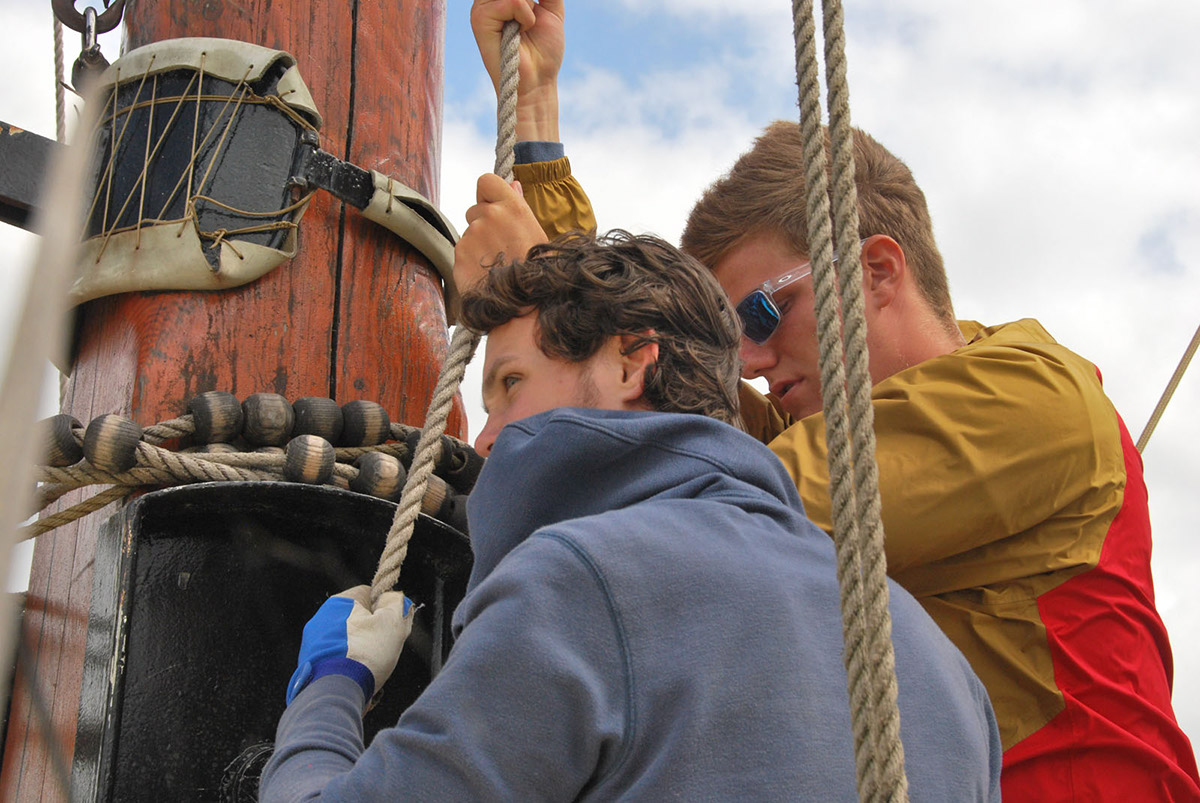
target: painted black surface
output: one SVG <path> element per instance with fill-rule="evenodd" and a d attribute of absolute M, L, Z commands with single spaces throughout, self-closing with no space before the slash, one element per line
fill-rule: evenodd
<path fill-rule="evenodd" d="M 95 577 L 72 784 L 72 800 L 161 801 L 253 799 L 253 786 L 282 711 L 287 682 L 295 667 L 302 627 L 328 595 L 371 580 L 395 507 L 392 503 L 334 489 L 291 484 L 219 483 L 188 486 L 155 492 L 134 501 L 105 524 L 97 546 Z M 422 516 L 412 539 L 399 586 L 423 607 L 381 703 L 364 718 L 367 738 L 392 723 L 428 683 L 448 651 L 450 614 L 463 596 L 472 558 L 466 538 L 442 523 Z"/>
<path fill-rule="evenodd" d="M 0 221 L 29 230 L 31 226 L 30 218 L 38 202 L 48 175 L 48 168 L 52 155 L 59 145 L 54 141 L 4 122 L 0 122 Z"/>
<path fill-rule="evenodd" d="M 91 209 L 86 236 L 151 224 L 156 220 L 180 220 L 186 216 L 188 197 L 194 197 L 198 229 L 203 232 L 233 231 L 294 217 L 290 214 L 274 214 L 292 204 L 288 182 L 303 128 L 274 106 L 240 102 L 246 88 L 206 75 L 202 79 L 202 99 L 197 99 L 198 77 L 194 70 L 175 70 L 118 85 L 103 101 L 106 113 L 101 119 L 94 145 Z M 229 238 L 281 249 L 288 230 L 279 229 L 231 234 Z M 273 95 L 285 65 L 280 61 L 252 88 L 258 96 Z M 215 268 L 219 249 L 206 249 L 205 253 Z M 184 98 L 180 101 L 150 103 L 153 98 Z"/>

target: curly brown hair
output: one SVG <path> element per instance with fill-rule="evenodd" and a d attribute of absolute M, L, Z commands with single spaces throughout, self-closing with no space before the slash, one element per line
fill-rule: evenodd
<path fill-rule="evenodd" d="M 629 335 L 637 338 L 631 350 L 651 341 L 659 346 L 657 362 L 646 375 L 642 397 L 656 411 L 701 414 L 740 427 L 738 396 L 740 326 L 727 298 L 709 271 L 695 260 L 660 238 L 615 230 L 603 236 L 573 232 L 531 249 L 524 260 L 492 267 L 484 280 L 463 295 L 461 323 L 481 334 L 531 312 L 537 312 L 537 345 L 547 356 L 577 363 L 590 359 L 613 336 Z"/>

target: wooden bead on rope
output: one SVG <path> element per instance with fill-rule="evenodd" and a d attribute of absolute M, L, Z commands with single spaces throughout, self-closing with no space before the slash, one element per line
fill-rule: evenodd
<path fill-rule="evenodd" d="M 305 397 L 292 402 L 295 418 L 293 435 L 312 434 L 320 437 L 331 443 L 338 443 L 343 431 L 343 416 L 342 409 L 333 399 L 320 397 Z"/>
<path fill-rule="evenodd" d="M 220 443 L 229 443 L 241 434 L 244 419 L 242 405 L 233 394 L 222 391 L 211 391 L 194 396 L 187 406 L 193 418 L 195 442 L 199 444 Z"/>
<path fill-rule="evenodd" d="M 323 484 L 329 479 L 333 472 L 335 461 L 334 447 L 326 439 L 310 434 L 301 434 L 291 439 L 286 448 L 286 458 L 284 466 L 284 477 L 291 481 L 313 484 Z"/>
<path fill-rule="evenodd" d="M 294 411 L 291 404 L 282 395 L 270 393 L 256 393 L 247 397 L 242 406 L 244 418 L 243 436 L 252 446 L 284 446 L 291 438 L 294 425 Z"/>
<path fill-rule="evenodd" d="M 341 446 L 352 447 L 372 446 L 384 443 L 390 435 L 390 419 L 385 409 L 377 403 L 368 401 L 351 401 L 342 406 L 344 424 L 341 439 Z"/>
<path fill-rule="evenodd" d="M 80 461 L 84 456 L 83 450 L 74 435 L 73 429 L 82 427 L 79 421 L 70 415 L 59 414 L 38 422 L 46 465 L 56 467 L 70 466 Z"/>
<path fill-rule="evenodd" d="M 107 414 L 94 419 L 87 427 L 84 438 L 83 451 L 86 458 L 95 468 L 112 473 L 120 473 L 128 470 L 137 464 L 136 450 L 142 437 L 142 428 L 132 421 L 117 415 Z"/>
<path fill-rule="evenodd" d="M 407 473 L 400 461 L 389 455 L 377 452 L 370 452 L 359 457 L 355 464 L 360 472 L 350 483 L 350 489 L 357 492 L 393 501 L 398 501 L 403 491 Z"/>
<path fill-rule="evenodd" d="M 447 483 L 435 474 L 430 476 L 427 489 L 421 503 L 421 512 L 446 523 L 463 533 L 467 533 L 466 501 L 467 496 L 456 493 Z"/>

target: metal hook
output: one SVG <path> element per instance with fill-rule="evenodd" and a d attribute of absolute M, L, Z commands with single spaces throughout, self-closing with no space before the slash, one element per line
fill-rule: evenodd
<path fill-rule="evenodd" d="M 84 12 L 84 30 L 82 34 L 82 46 L 81 53 L 72 66 L 72 82 L 74 89 L 78 92 L 85 92 L 93 79 L 103 73 L 109 67 L 109 62 L 101 53 L 97 39 L 98 23 L 98 17 L 95 8 L 89 6 Z"/>
<path fill-rule="evenodd" d="M 62 24 L 82 34 L 87 34 L 87 21 L 85 13 L 80 13 L 75 7 L 75 0 L 50 0 L 55 15 Z M 121 20 L 126 0 L 116 0 L 110 4 L 105 0 L 106 10 L 96 16 L 94 34 L 106 33 L 117 27 Z M 94 7 L 89 7 L 85 11 L 96 13 Z"/>

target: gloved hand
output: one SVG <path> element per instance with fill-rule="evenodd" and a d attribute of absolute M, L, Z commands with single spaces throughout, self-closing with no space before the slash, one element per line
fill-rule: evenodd
<path fill-rule="evenodd" d="M 370 587 L 361 584 L 329 598 L 304 628 L 297 669 L 289 682 L 286 699 L 289 705 L 299 692 L 315 679 L 336 673 L 352 678 L 363 688 L 366 703 L 370 701 L 376 689 L 384 684 L 396 666 L 404 642 L 411 631 L 413 622 L 413 606 L 411 601 L 400 592 L 384 592 L 373 613 L 369 608 Z"/>

